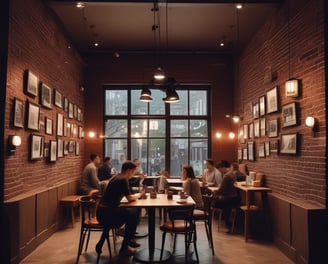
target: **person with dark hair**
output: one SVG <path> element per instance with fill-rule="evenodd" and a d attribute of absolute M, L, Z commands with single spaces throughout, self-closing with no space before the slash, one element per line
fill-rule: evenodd
<path fill-rule="evenodd" d="M 221 208 L 223 211 L 223 215 L 225 222 L 226 226 L 230 231 L 231 225 L 230 218 L 231 208 L 239 205 L 240 201 L 237 190 L 234 184 L 236 181 L 236 177 L 232 172 L 230 168 L 230 162 L 222 160 L 219 164 L 221 171 L 225 173 L 222 180 L 221 184 L 218 190 L 214 192 L 214 199 L 212 203 L 213 207 L 217 208 Z"/>
<path fill-rule="evenodd" d="M 103 165 L 98 168 L 98 179 L 101 181 L 107 180 L 111 178 L 112 174 L 112 170 L 111 166 L 112 160 L 110 157 L 105 157 Z"/>
<path fill-rule="evenodd" d="M 105 189 L 107 185 L 107 182 L 100 182 L 98 178 L 97 167 L 100 163 L 100 159 L 99 155 L 95 154 L 91 154 L 90 157 L 90 163 L 86 165 L 82 173 L 81 180 L 80 178 L 79 194 L 84 195 L 91 195 L 97 191 L 102 193 Z"/>
<path fill-rule="evenodd" d="M 245 181 L 246 179 L 246 174 L 242 173 L 239 169 L 239 164 L 235 162 L 231 164 L 232 173 L 235 175 L 236 181 Z"/>
<path fill-rule="evenodd" d="M 107 187 L 103 195 L 97 210 L 97 218 L 99 222 L 104 228 L 109 227 L 120 227 L 125 224 L 124 238 L 120 250 L 120 255 L 131 256 L 136 252 L 135 247 L 141 246 L 135 241 L 134 236 L 137 227 L 139 215 L 137 209 L 120 207 L 120 202 L 124 195 L 129 202 L 134 201 L 140 197 L 140 193 L 131 194 L 129 186 L 128 180 L 132 178 L 135 172 L 136 166 L 132 161 L 126 160 L 122 166 L 121 173 L 114 176 L 110 179 Z M 101 237 L 101 238 L 96 247 L 96 251 L 101 247 L 106 237 Z"/>
<path fill-rule="evenodd" d="M 215 185 L 215 186 L 220 185 L 220 184 L 222 180 L 222 176 L 219 171 L 215 168 L 213 159 L 207 159 L 205 163 L 206 168 L 203 172 L 202 177 L 202 182 L 212 186 Z"/>
<path fill-rule="evenodd" d="M 196 204 L 196 208 L 201 209 L 204 207 L 199 181 L 195 176 L 193 168 L 191 165 L 184 165 L 182 171 L 183 190 L 186 194 L 191 196 L 195 202 Z"/>

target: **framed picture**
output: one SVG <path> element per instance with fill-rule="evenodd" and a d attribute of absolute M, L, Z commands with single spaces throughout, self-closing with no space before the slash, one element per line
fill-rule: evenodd
<path fill-rule="evenodd" d="M 27 70 L 25 72 L 25 90 L 28 95 L 31 95 L 35 97 L 38 95 L 38 80 L 37 76 L 32 73 L 31 71 Z"/>
<path fill-rule="evenodd" d="M 52 135 L 53 133 L 53 120 L 47 117 L 45 119 L 45 133 L 49 135 Z"/>
<path fill-rule="evenodd" d="M 72 119 L 74 117 L 73 112 L 73 103 L 69 102 L 68 113 L 68 117 Z"/>
<path fill-rule="evenodd" d="M 84 134 L 83 127 L 79 126 L 78 129 L 78 137 L 82 139 L 83 137 L 84 139 Z"/>
<path fill-rule="evenodd" d="M 294 134 L 283 134 L 281 135 L 280 144 L 280 153 L 285 154 L 297 154 L 297 133 L 292 133 Z"/>
<path fill-rule="evenodd" d="M 39 131 L 40 110 L 39 106 L 29 101 L 27 101 L 27 128 L 32 130 Z"/>
<path fill-rule="evenodd" d="M 260 121 L 260 136 L 262 137 L 266 135 L 266 118 L 264 117 L 265 118 L 261 118 Z"/>
<path fill-rule="evenodd" d="M 77 124 L 71 124 L 71 130 L 72 128 L 71 132 L 71 136 L 74 137 L 78 137 L 78 128 Z"/>
<path fill-rule="evenodd" d="M 247 139 L 248 137 L 248 124 L 244 124 L 243 127 L 243 133 L 244 139 Z"/>
<path fill-rule="evenodd" d="M 277 137 L 278 135 L 278 119 L 272 119 L 274 120 L 269 120 L 268 123 L 268 137 Z"/>
<path fill-rule="evenodd" d="M 264 116 L 266 113 L 266 107 L 265 100 L 265 96 L 261 96 L 259 99 L 259 114 L 260 116 Z"/>
<path fill-rule="evenodd" d="M 242 148 L 238 148 L 237 155 L 237 159 L 238 161 L 242 160 L 243 156 L 242 158 L 243 155 L 242 154 Z"/>
<path fill-rule="evenodd" d="M 44 157 L 48 158 L 49 156 L 49 143 L 44 143 Z"/>
<path fill-rule="evenodd" d="M 69 105 L 68 98 L 66 97 L 64 97 L 64 111 L 67 112 L 68 112 L 68 103 Z"/>
<path fill-rule="evenodd" d="M 41 85 L 41 89 L 40 104 L 45 107 L 49 109 L 53 108 L 52 107 L 52 97 L 51 88 L 45 84 L 43 82 Z"/>
<path fill-rule="evenodd" d="M 57 157 L 60 158 L 58 157 L 63 157 L 64 153 L 64 141 L 61 139 L 57 139 Z"/>
<path fill-rule="evenodd" d="M 239 128 L 238 139 L 240 144 L 244 144 L 245 142 L 244 134 L 244 130 L 243 126 L 240 126 Z"/>
<path fill-rule="evenodd" d="M 63 108 L 63 102 L 62 95 L 56 88 L 54 91 L 54 103 L 57 107 L 62 108 Z"/>
<path fill-rule="evenodd" d="M 61 113 L 57 113 L 57 136 L 63 136 L 63 115 Z"/>
<path fill-rule="evenodd" d="M 24 126 L 23 106 L 23 101 L 17 98 L 14 98 L 14 109 L 13 122 L 13 126 L 16 127 L 23 128 Z"/>
<path fill-rule="evenodd" d="M 269 141 L 266 141 L 265 144 L 265 155 L 268 156 L 270 155 L 270 146 Z"/>
<path fill-rule="evenodd" d="M 73 106 L 73 115 L 74 119 L 77 119 L 78 115 L 78 107 L 75 103 Z"/>
<path fill-rule="evenodd" d="M 248 142 L 247 146 L 248 154 L 248 160 L 253 161 L 255 160 L 254 153 L 254 142 Z"/>
<path fill-rule="evenodd" d="M 255 139 L 256 137 L 260 137 L 260 121 L 258 120 L 254 120 L 254 135 Z"/>
<path fill-rule="evenodd" d="M 247 148 L 243 148 L 243 160 L 248 160 L 248 155 Z"/>
<path fill-rule="evenodd" d="M 274 140 L 269 142 L 270 149 L 270 153 L 277 153 L 278 151 L 279 146 L 279 142 L 278 140 Z"/>
<path fill-rule="evenodd" d="M 262 158 L 265 157 L 265 147 L 264 143 L 260 143 L 258 146 L 258 157 Z"/>
<path fill-rule="evenodd" d="M 68 141 L 64 141 L 64 152 L 63 153 L 64 155 L 68 155 L 69 142 Z"/>
<path fill-rule="evenodd" d="M 67 122 L 66 127 L 66 135 L 67 137 L 71 137 L 71 123 Z M 64 128 L 65 130 L 65 127 Z"/>
<path fill-rule="evenodd" d="M 249 138 L 252 139 L 254 138 L 254 123 L 250 123 L 249 126 Z"/>
<path fill-rule="evenodd" d="M 63 136 L 66 137 L 67 135 L 67 120 L 64 116 L 63 121 Z"/>
<path fill-rule="evenodd" d="M 258 118 L 259 116 L 259 103 L 255 103 L 254 105 L 253 103 L 253 118 Z"/>
<path fill-rule="evenodd" d="M 278 90 L 277 86 L 267 92 L 266 97 L 266 112 L 268 113 L 272 113 L 278 111 Z"/>
<path fill-rule="evenodd" d="M 52 162 L 56 162 L 57 158 L 57 141 L 55 140 L 50 140 L 50 144 L 49 157 L 49 161 Z"/>
<path fill-rule="evenodd" d="M 78 121 L 82 121 L 82 112 L 81 108 L 78 107 L 77 110 L 77 119 Z"/>
<path fill-rule="evenodd" d="M 73 153 L 74 152 L 74 148 L 75 142 L 73 141 L 69 141 L 69 145 L 68 150 L 69 153 Z"/>
<path fill-rule="evenodd" d="M 296 107 L 296 103 L 294 102 L 283 106 L 282 109 L 282 127 L 287 127 L 292 126 L 297 124 Z"/>
<path fill-rule="evenodd" d="M 43 137 L 38 135 L 33 135 L 32 133 L 31 138 L 30 154 L 30 158 L 31 160 L 40 159 L 43 155 L 43 145 L 44 141 Z"/>
<path fill-rule="evenodd" d="M 78 155 L 76 156 L 80 155 L 80 144 L 81 143 L 77 142 L 75 144 L 75 155 Z"/>

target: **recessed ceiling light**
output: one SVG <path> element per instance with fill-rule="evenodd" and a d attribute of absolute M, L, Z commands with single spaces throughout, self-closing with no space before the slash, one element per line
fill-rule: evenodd
<path fill-rule="evenodd" d="M 243 5 L 241 4 L 237 4 L 236 7 L 238 9 L 242 9 L 243 7 Z"/>

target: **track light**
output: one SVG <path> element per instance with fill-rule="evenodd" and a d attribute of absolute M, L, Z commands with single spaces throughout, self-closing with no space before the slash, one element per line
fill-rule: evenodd
<path fill-rule="evenodd" d="M 159 67 L 154 71 L 154 75 L 153 76 L 155 80 L 160 81 L 161 81 L 165 79 L 165 74 L 164 70 L 160 67 Z"/>
<path fill-rule="evenodd" d="M 140 99 L 140 101 L 147 102 L 148 102 L 152 101 L 151 92 L 147 87 L 144 87 L 141 92 Z"/>

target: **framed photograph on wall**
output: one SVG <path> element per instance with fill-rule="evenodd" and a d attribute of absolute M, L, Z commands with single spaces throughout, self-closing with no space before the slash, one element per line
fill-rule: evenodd
<path fill-rule="evenodd" d="M 260 136 L 263 137 L 266 135 L 266 118 L 264 117 L 260 119 Z"/>
<path fill-rule="evenodd" d="M 68 155 L 69 142 L 68 141 L 64 141 L 64 152 L 63 153 L 64 155 Z"/>
<path fill-rule="evenodd" d="M 29 101 L 27 101 L 27 128 L 32 130 L 39 131 L 40 109 L 41 108 L 37 105 Z"/>
<path fill-rule="evenodd" d="M 268 121 L 268 137 L 277 137 L 278 135 L 278 119 L 273 119 Z"/>
<path fill-rule="evenodd" d="M 260 121 L 258 120 L 254 120 L 254 137 L 256 138 L 260 137 Z"/>
<path fill-rule="evenodd" d="M 259 114 L 260 116 L 264 116 L 266 113 L 266 106 L 265 101 L 265 97 L 264 95 L 260 97 L 259 100 Z"/>
<path fill-rule="evenodd" d="M 45 141 L 44 146 L 44 156 L 45 158 L 49 158 L 49 142 L 46 143 Z"/>
<path fill-rule="evenodd" d="M 77 121 L 78 115 L 78 107 L 75 103 L 73 106 L 73 115 L 74 119 L 76 119 Z"/>
<path fill-rule="evenodd" d="M 77 119 L 78 121 L 82 121 L 82 109 L 78 107 L 77 110 Z"/>
<path fill-rule="evenodd" d="M 241 161 L 243 157 L 242 152 L 242 148 L 238 148 L 237 155 L 237 160 L 240 161 Z"/>
<path fill-rule="evenodd" d="M 297 139 L 298 135 L 297 133 L 294 133 L 290 134 L 283 134 L 281 135 L 280 144 L 280 153 L 283 154 L 297 154 Z"/>
<path fill-rule="evenodd" d="M 266 113 L 272 113 L 278 111 L 278 88 L 277 86 L 267 92 L 266 97 Z"/>
<path fill-rule="evenodd" d="M 25 92 L 29 95 L 33 95 L 31 96 L 37 97 L 38 93 L 38 80 L 37 76 L 33 74 L 30 70 L 26 70 L 25 73 Z"/>
<path fill-rule="evenodd" d="M 67 135 L 67 118 L 64 117 L 63 120 L 63 136 L 66 137 Z"/>
<path fill-rule="evenodd" d="M 75 155 L 78 155 L 76 156 L 80 155 L 80 144 L 81 143 L 77 142 L 75 144 Z"/>
<path fill-rule="evenodd" d="M 296 103 L 294 102 L 288 104 L 283 106 L 282 109 L 282 127 L 287 127 L 292 126 L 297 124 L 296 107 Z"/>
<path fill-rule="evenodd" d="M 47 117 L 45 119 L 45 133 L 49 135 L 52 135 L 53 133 L 53 120 Z"/>
<path fill-rule="evenodd" d="M 244 124 L 243 127 L 243 133 L 244 139 L 248 139 L 248 124 Z"/>
<path fill-rule="evenodd" d="M 253 105 L 253 118 L 258 118 L 259 116 L 259 103 L 258 102 L 254 104 Z"/>
<path fill-rule="evenodd" d="M 56 162 L 57 160 L 57 141 L 55 140 L 50 140 L 50 144 L 49 157 L 49 161 L 52 162 Z"/>
<path fill-rule="evenodd" d="M 45 84 L 43 82 L 41 85 L 41 90 L 40 103 L 42 106 L 47 108 L 50 109 L 52 108 L 52 97 L 51 88 Z"/>
<path fill-rule="evenodd" d="M 63 115 L 61 113 L 57 113 L 57 136 L 63 136 Z"/>
<path fill-rule="evenodd" d="M 24 127 L 24 123 L 23 106 L 23 101 L 17 98 L 14 98 L 14 104 L 13 121 L 13 126 L 16 127 L 22 128 Z"/>
<path fill-rule="evenodd" d="M 260 143 L 259 145 L 258 143 L 258 157 L 262 158 L 265 157 L 265 147 L 264 143 Z"/>
<path fill-rule="evenodd" d="M 74 152 L 74 148 L 75 142 L 71 140 L 70 142 L 69 140 L 69 144 L 68 151 L 69 153 L 73 153 Z"/>
<path fill-rule="evenodd" d="M 68 117 L 71 119 L 73 119 L 74 115 L 73 114 L 74 109 L 73 111 L 74 106 L 73 108 L 73 103 L 69 102 L 68 113 Z"/>
<path fill-rule="evenodd" d="M 54 103 L 57 107 L 62 108 L 63 108 L 63 101 L 62 94 L 56 89 L 54 89 Z"/>
<path fill-rule="evenodd" d="M 270 146 L 269 141 L 266 141 L 265 144 L 265 155 L 268 156 L 270 155 Z"/>
<path fill-rule="evenodd" d="M 254 138 L 254 123 L 250 123 L 249 126 L 249 138 L 252 139 Z"/>
<path fill-rule="evenodd" d="M 248 156 L 248 160 L 253 161 L 255 160 L 254 151 L 254 142 L 248 142 L 247 144 Z"/>
<path fill-rule="evenodd" d="M 68 112 L 68 103 L 69 105 L 68 98 L 66 97 L 64 97 L 64 111 L 67 112 Z"/>
<path fill-rule="evenodd" d="M 238 139 L 240 144 L 244 144 L 245 142 L 244 134 L 244 130 L 243 126 L 240 126 L 239 128 Z"/>
<path fill-rule="evenodd" d="M 44 141 L 43 137 L 38 135 L 33 135 L 32 133 L 31 138 L 30 154 L 30 158 L 31 160 L 40 159 L 43 155 L 43 145 Z"/>
<path fill-rule="evenodd" d="M 243 148 L 243 160 L 248 160 L 248 157 L 247 148 Z"/>
<path fill-rule="evenodd" d="M 57 157 L 60 158 L 58 157 L 63 157 L 64 153 L 64 141 L 61 139 L 57 139 Z"/>
<path fill-rule="evenodd" d="M 269 142 L 270 149 L 270 153 L 278 153 L 279 147 L 279 140 L 273 140 Z"/>

